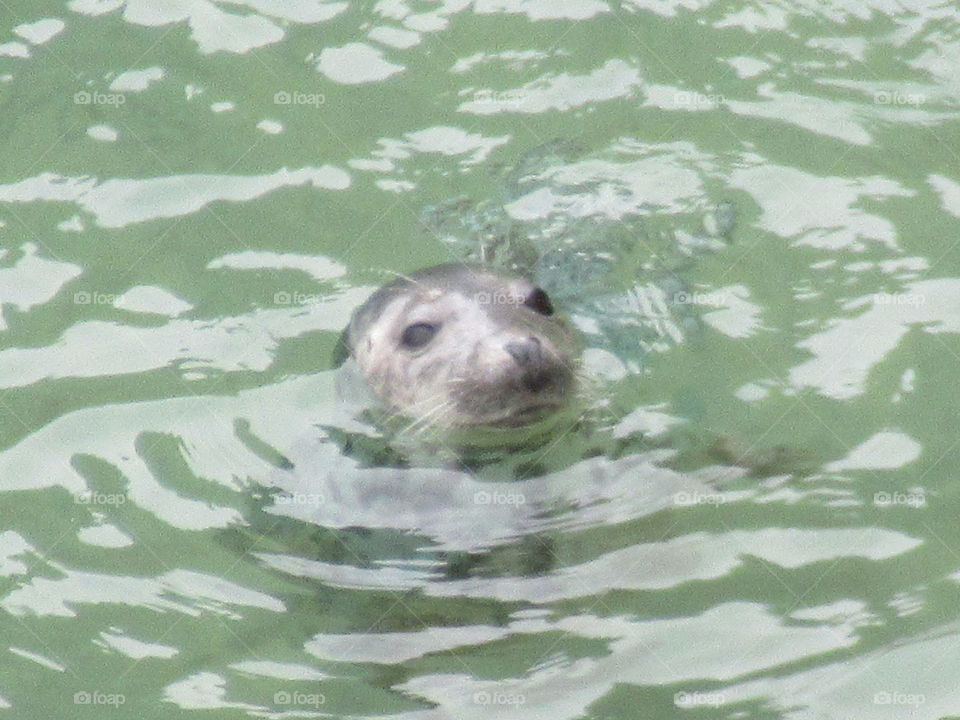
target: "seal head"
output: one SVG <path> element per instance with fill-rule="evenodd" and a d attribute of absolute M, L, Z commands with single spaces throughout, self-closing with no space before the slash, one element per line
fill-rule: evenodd
<path fill-rule="evenodd" d="M 473 264 L 444 264 L 421 270 L 393 281 L 377 290 L 353 315 L 346 334 L 346 345 L 367 385 L 391 411 L 430 424 L 452 427 L 506 427 L 530 424 L 566 406 L 574 392 L 578 346 L 577 337 L 568 323 L 555 315 L 548 294 L 524 277 Z"/>

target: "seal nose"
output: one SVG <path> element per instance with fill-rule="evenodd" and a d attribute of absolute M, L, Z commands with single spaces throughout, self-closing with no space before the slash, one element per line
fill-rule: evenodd
<path fill-rule="evenodd" d="M 529 392 L 538 393 L 554 387 L 559 380 L 557 369 L 552 367 L 545 357 L 542 343 L 538 338 L 531 336 L 520 339 L 512 340 L 504 345 L 505 350 L 513 357 L 519 367 L 523 369 L 522 378 L 522 384 Z"/>
<path fill-rule="evenodd" d="M 545 369 L 535 369 L 525 375 L 522 382 L 529 392 L 538 393 L 553 386 L 557 375 L 553 370 Z"/>
<path fill-rule="evenodd" d="M 513 340 L 505 344 L 504 348 L 516 361 L 522 367 L 527 367 L 539 364 L 543 359 L 543 355 L 541 342 L 535 337 L 530 336 L 524 339 L 517 340 Z"/>

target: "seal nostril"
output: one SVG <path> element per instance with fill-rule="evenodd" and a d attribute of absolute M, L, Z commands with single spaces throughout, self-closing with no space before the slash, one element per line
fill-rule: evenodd
<path fill-rule="evenodd" d="M 539 370 L 525 374 L 523 381 L 523 385 L 530 391 L 536 393 L 540 392 L 553 384 L 554 377 L 554 373 L 548 370 Z"/>
<path fill-rule="evenodd" d="M 521 340 L 516 340 L 508 342 L 504 347 L 507 352 L 513 357 L 520 366 L 527 366 L 536 364 L 542 361 L 543 357 L 542 350 L 542 346 L 538 338 L 532 336 Z"/>

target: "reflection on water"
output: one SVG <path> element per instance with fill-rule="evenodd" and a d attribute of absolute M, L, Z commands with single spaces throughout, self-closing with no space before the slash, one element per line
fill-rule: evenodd
<path fill-rule="evenodd" d="M 791 4 L 578 0 L 385 0 L 367 6 L 329 0 L 11 2 L 0 33 L 0 616 L 5 640 L 0 706 L 18 717 L 205 716 L 471 718 L 930 718 L 960 715 L 955 654 L 960 550 L 954 487 L 960 261 L 954 251 L 960 211 L 956 12 L 943 3 Z M 477 254 L 533 268 L 585 337 L 592 400 L 587 419 L 512 465 L 432 467 L 395 462 L 377 431 L 337 400 L 333 349 L 351 311 L 393 273 Z"/>

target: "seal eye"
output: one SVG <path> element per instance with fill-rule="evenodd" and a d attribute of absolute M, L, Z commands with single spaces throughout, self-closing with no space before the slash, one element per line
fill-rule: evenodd
<path fill-rule="evenodd" d="M 526 298 L 523 304 L 541 315 L 549 316 L 553 314 L 554 310 L 548 295 L 543 289 L 536 287 Z"/>
<path fill-rule="evenodd" d="M 401 342 L 403 346 L 409 349 L 417 349 L 423 347 L 432 340 L 439 328 L 439 326 L 435 324 L 421 322 L 410 325 L 404 329 L 401 338 Z"/>

